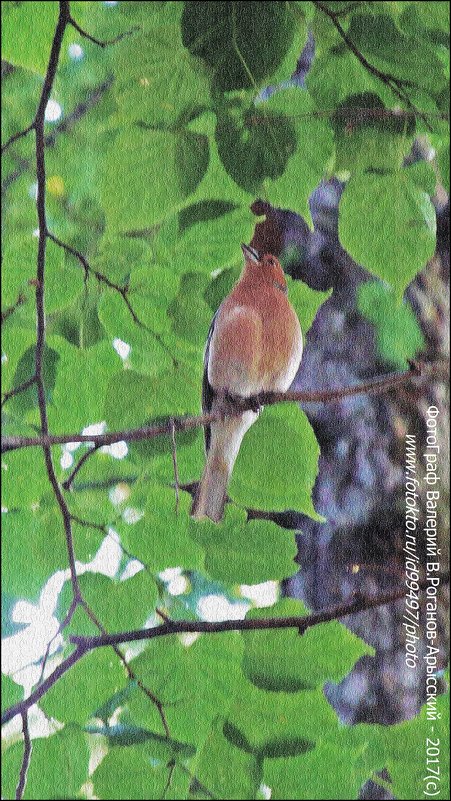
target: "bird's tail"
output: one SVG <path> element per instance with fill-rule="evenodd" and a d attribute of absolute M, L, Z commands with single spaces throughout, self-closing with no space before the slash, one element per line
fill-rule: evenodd
<path fill-rule="evenodd" d="M 254 412 L 248 411 L 239 417 L 231 418 L 212 424 L 211 429 L 211 440 L 204 471 L 195 496 L 191 511 L 192 517 L 199 520 L 209 518 L 215 522 L 220 522 L 224 514 L 224 509 L 227 497 L 227 487 L 239 450 L 244 435 L 257 416 Z"/>

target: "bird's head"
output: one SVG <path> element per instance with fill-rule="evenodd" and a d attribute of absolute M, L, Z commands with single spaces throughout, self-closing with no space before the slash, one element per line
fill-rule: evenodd
<path fill-rule="evenodd" d="M 245 260 L 246 268 L 251 270 L 252 274 L 269 284 L 276 287 L 286 294 L 287 286 L 284 272 L 277 258 L 271 254 L 265 254 L 261 256 L 253 247 L 243 244 L 241 245 Z"/>

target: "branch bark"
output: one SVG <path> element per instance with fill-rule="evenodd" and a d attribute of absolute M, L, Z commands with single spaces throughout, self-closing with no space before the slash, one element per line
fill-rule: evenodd
<path fill-rule="evenodd" d="M 234 620 L 215 622 L 185 620 L 167 621 L 153 628 L 128 631 L 115 634 L 86 637 L 73 635 L 70 640 L 76 647 L 72 654 L 56 668 L 54 672 L 27 698 L 6 709 L 2 716 L 1 723 L 6 723 L 18 714 L 22 714 L 31 706 L 39 701 L 55 682 L 86 654 L 95 648 L 117 646 L 122 643 L 126 643 L 183 633 L 205 633 L 211 634 L 229 631 L 269 630 L 295 628 L 302 634 L 309 628 L 403 599 L 407 589 L 403 586 L 398 589 L 369 598 L 357 594 L 350 602 L 304 616 L 293 616 L 278 618 L 269 618 Z M 438 574 L 441 587 L 449 582 L 449 573 Z M 428 579 L 419 582 L 419 589 L 425 589 L 428 585 Z"/>
<path fill-rule="evenodd" d="M 308 391 L 266 392 L 250 398 L 237 400 L 236 404 L 228 404 L 223 411 L 192 417 L 169 417 L 167 421 L 154 425 L 95 435 L 86 435 L 75 433 L 58 435 L 44 434 L 38 437 L 10 436 L 2 438 L 1 449 L 2 453 L 26 447 L 45 447 L 72 442 L 89 443 L 97 447 L 123 441 L 129 442 L 147 440 L 162 435 L 168 435 L 172 437 L 174 432 L 183 431 L 211 424 L 228 416 L 236 416 L 259 405 L 263 406 L 289 402 L 304 403 L 330 403 L 361 394 L 379 394 L 390 390 L 420 376 L 432 375 L 441 364 L 426 366 L 411 362 L 409 369 L 401 372 L 390 373 L 370 380 L 358 385 L 330 390 Z"/>

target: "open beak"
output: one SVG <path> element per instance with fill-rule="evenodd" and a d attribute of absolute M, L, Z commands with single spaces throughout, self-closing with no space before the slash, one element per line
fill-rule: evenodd
<path fill-rule="evenodd" d="M 245 258 L 257 264 L 260 262 L 260 257 L 257 251 L 253 248 L 243 243 L 242 242 L 241 247 Z"/>

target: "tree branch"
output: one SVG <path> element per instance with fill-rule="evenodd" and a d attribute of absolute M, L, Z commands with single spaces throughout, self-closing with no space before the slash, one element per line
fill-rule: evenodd
<path fill-rule="evenodd" d="M 69 640 L 78 647 L 88 650 L 95 648 L 116 645 L 122 643 L 150 639 L 171 634 L 192 633 L 217 633 L 229 631 L 270 630 L 276 629 L 297 628 L 301 635 L 309 628 L 396 601 L 405 597 L 406 590 L 404 586 L 402 588 L 384 593 L 371 598 L 367 598 L 359 594 L 350 602 L 304 616 L 293 616 L 278 618 L 255 618 L 239 620 L 229 620 L 217 622 L 184 620 L 180 621 L 168 621 L 154 628 L 128 631 L 105 636 L 92 637 L 72 635 Z M 444 573 L 439 575 L 440 585 L 449 583 L 449 573 Z M 429 586 L 426 579 L 418 583 L 421 590 Z"/>
<path fill-rule="evenodd" d="M 36 375 L 33 375 L 28 379 L 13 388 L 5 393 L 4 394 L 1 404 L 2 407 L 8 400 L 20 393 L 27 390 L 28 388 L 36 383 Z"/>
<path fill-rule="evenodd" d="M 76 22 L 72 16 L 70 16 L 68 22 L 82 37 L 102 48 L 104 48 L 116 44 L 126 37 L 141 29 L 136 25 L 129 30 L 121 33 L 112 39 L 108 40 L 100 40 L 90 34 L 86 31 Z"/>
<path fill-rule="evenodd" d="M 149 699 L 155 706 L 159 714 L 166 737 L 170 738 L 170 731 L 164 711 L 162 702 L 158 698 L 136 675 L 133 670 L 129 665 L 124 655 L 116 644 L 112 647 L 125 669 L 130 681 L 135 681 L 140 689 Z M 102 634 L 102 636 L 109 636 L 102 624 L 97 617 L 94 612 L 86 601 L 82 598 L 81 603 L 87 615 Z"/>
<path fill-rule="evenodd" d="M 407 105 L 417 117 L 421 118 L 428 130 L 432 132 L 433 130 L 428 121 L 427 116 L 414 105 L 404 90 L 403 86 L 415 86 L 412 82 L 407 80 L 401 79 L 389 73 L 386 73 L 380 70 L 368 61 L 342 27 L 337 14 L 329 8 L 325 3 L 314 0 L 313 5 L 320 11 L 329 18 L 336 29 L 347 46 L 368 72 L 378 79 L 388 87 L 396 97 Z"/>
<path fill-rule="evenodd" d="M 32 743 L 29 731 L 28 710 L 25 710 L 22 714 L 22 729 L 24 740 L 24 751 L 20 770 L 18 783 L 16 789 L 15 797 L 16 801 L 20 801 L 23 797 L 26 784 L 26 780 L 32 752 Z"/>
<path fill-rule="evenodd" d="M 21 292 L 19 294 L 15 303 L 8 307 L 3 311 L 1 313 L 1 324 L 3 324 L 18 308 L 26 302 L 26 296 Z"/>
<path fill-rule="evenodd" d="M 57 435 L 45 434 L 37 437 L 15 436 L 7 436 L 2 439 L 1 448 L 2 453 L 26 447 L 50 446 L 72 442 L 93 443 L 97 446 L 110 445 L 119 441 L 133 442 L 151 439 L 161 435 L 173 436 L 173 431 L 184 431 L 208 425 L 223 419 L 228 416 L 237 416 L 250 409 L 255 409 L 256 405 L 262 406 L 288 402 L 305 403 L 330 403 L 361 394 L 379 394 L 390 390 L 420 376 L 433 374 L 434 368 L 442 365 L 430 365 L 428 370 L 422 365 L 411 363 L 408 370 L 375 378 L 358 385 L 330 390 L 308 391 L 269 392 L 237 401 L 236 405 L 229 404 L 223 410 L 193 417 L 170 417 L 167 421 L 154 425 L 96 435 L 70 434 Z"/>
<path fill-rule="evenodd" d="M 45 147 L 54 146 L 58 134 L 62 133 L 69 132 L 75 123 L 97 104 L 104 94 L 111 86 L 113 82 L 113 76 L 108 76 L 103 82 L 88 95 L 86 99 L 81 102 L 74 108 L 72 112 L 62 119 L 45 138 Z M 4 178 L 1 185 L 2 196 L 13 182 L 19 178 L 30 165 L 30 160 L 23 159 L 15 170 Z"/>
<path fill-rule="evenodd" d="M 278 618 L 259 618 L 214 622 L 185 620 L 167 621 L 153 628 L 135 630 L 113 634 L 87 637 L 72 635 L 69 640 L 76 645 L 74 652 L 62 663 L 54 671 L 29 697 L 6 709 L 2 716 L 1 723 L 6 723 L 16 715 L 21 714 L 38 701 L 55 683 L 63 675 L 87 653 L 95 648 L 116 646 L 120 644 L 185 633 L 206 633 L 210 634 L 229 631 L 270 630 L 295 628 L 302 634 L 309 628 L 400 600 L 405 597 L 406 590 L 403 585 L 401 588 L 368 598 L 359 594 L 354 596 L 352 601 L 327 609 L 321 610 L 305 616 L 293 616 Z M 449 572 L 437 575 L 441 586 L 449 583 Z M 427 578 L 418 582 L 420 590 L 428 586 Z"/>
<path fill-rule="evenodd" d="M 70 490 L 73 481 L 76 476 L 83 465 L 92 454 L 97 451 L 100 446 L 94 445 L 91 449 L 86 451 L 81 457 L 72 471 L 68 477 L 62 484 L 63 489 Z"/>
<path fill-rule="evenodd" d="M 21 138 L 25 136 L 35 128 L 35 122 L 33 122 L 24 129 L 10 136 L 8 140 L 2 145 L 1 150 L 2 155 L 13 143 L 17 141 Z"/>
<path fill-rule="evenodd" d="M 110 280 L 107 276 L 91 267 L 85 256 L 78 250 L 61 240 L 49 231 L 47 231 L 47 237 L 57 245 L 76 258 L 82 266 L 85 272 L 85 281 L 89 274 L 94 275 L 97 280 L 120 294 L 135 324 L 153 336 L 163 349 L 167 352 L 171 359 L 174 367 L 178 367 L 178 362 L 158 334 L 148 327 L 137 315 L 128 297 L 129 287 L 120 285 Z"/>
<path fill-rule="evenodd" d="M 43 373 L 43 359 L 45 344 L 46 319 L 45 310 L 45 268 L 47 235 L 46 204 L 45 129 L 45 112 L 51 93 L 57 69 L 65 30 L 70 19 L 70 9 L 68 0 L 60 0 L 58 19 L 54 35 L 47 69 L 35 119 L 37 195 L 36 201 L 39 231 L 37 262 L 37 272 L 35 286 L 37 330 L 35 356 L 35 381 L 37 389 L 39 412 L 42 436 L 49 436 L 46 400 L 46 394 Z M 79 598 L 80 593 L 76 569 L 70 513 L 59 485 L 55 471 L 50 447 L 44 443 L 42 445 L 47 474 L 63 519 L 74 599 Z"/>

